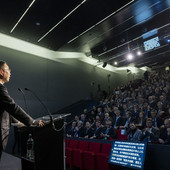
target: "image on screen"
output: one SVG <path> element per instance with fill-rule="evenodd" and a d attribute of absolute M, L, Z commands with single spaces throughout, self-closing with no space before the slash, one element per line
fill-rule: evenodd
<path fill-rule="evenodd" d="M 121 166 L 130 167 L 130 168 L 143 170 L 144 166 L 145 155 L 146 151 L 146 147 L 147 143 L 139 142 L 121 141 L 114 141 L 112 145 L 112 146 L 108 162 L 112 164 L 120 165 Z"/>
<path fill-rule="evenodd" d="M 148 40 L 144 42 L 144 50 L 146 51 L 151 50 L 155 48 L 160 46 L 159 38 L 158 37 L 154 37 L 154 38 Z"/>

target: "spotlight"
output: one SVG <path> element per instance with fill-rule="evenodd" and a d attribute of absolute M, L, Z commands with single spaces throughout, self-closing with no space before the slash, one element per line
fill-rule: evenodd
<path fill-rule="evenodd" d="M 137 55 L 140 56 L 142 54 L 141 51 L 137 51 Z"/>
<path fill-rule="evenodd" d="M 132 60 L 134 56 L 130 53 L 127 55 L 127 59 L 129 60 Z"/>
<path fill-rule="evenodd" d="M 119 64 L 115 61 L 114 64 L 115 65 Z"/>
<path fill-rule="evenodd" d="M 104 62 L 102 67 L 105 68 L 107 66 L 107 62 Z"/>

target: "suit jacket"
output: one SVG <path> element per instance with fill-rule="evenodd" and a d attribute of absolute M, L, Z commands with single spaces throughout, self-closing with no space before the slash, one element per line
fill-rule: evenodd
<path fill-rule="evenodd" d="M 142 135 L 141 140 L 145 142 L 148 142 L 153 143 L 157 142 L 158 139 L 160 135 L 160 130 L 158 128 L 152 127 L 151 132 L 151 133 L 145 130 L 145 129 L 142 131 Z"/>
<path fill-rule="evenodd" d="M 85 127 L 80 127 L 80 129 L 77 129 L 79 130 L 75 132 L 74 137 L 84 137 L 84 131 L 85 133 L 84 128 Z"/>
<path fill-rule="evenodd" d="M 33 119 L 19 106 L 15 103 L 13 99 L 10 97 L 6 88 L 4 85 L 0 84 L 0 152 L 4 149 L 7 143 L 9 133 L 11 122 L 11 116 L 12 116 L 26 125 L 29 126 L 33 123 Z"/>
<path fill-rule="evenodd" d="M 85 130 L 84 136 L 87 136 L 88 134 L 88 138 L 92 137 L 94 132 L 92 128 L 87 129 L 86 127 Z"/>
<path fill-rule="evenodd" d="M 109 127 L 111 128 L 107 131 L 105 130 L 108 128 L 104 128 L 103 130 L 103 134 L 105 134 L 109 135 L 108 139 L 115 139 L 116 137 L 116 132 L 114 128 L 113 127 Z"/>
<path fill-rule="evenodd" d="M 113 119 L 113 125 L 114 127 L 116 121 L 116 126 L 120 127 L 118 126 L 124 126 L 125 122 L 124 118 L 120 116 L 117 120 L 117 123 L 116 120 L 116 115 Z"/>
<path fill-rule="evenodd" d="M 102 131 L 102 127 L 97 128 L 97 126 L 94 130 L 93 136 L 95 137 L 93 138 L 100 139 L 100 135 Z"/>

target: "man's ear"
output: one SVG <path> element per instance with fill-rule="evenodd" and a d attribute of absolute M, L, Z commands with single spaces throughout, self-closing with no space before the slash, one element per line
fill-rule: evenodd
<path fill-rule="evenodd" d="M 3 71 L 4 70 L 0 69 L 0 79 L 3 75 Z"/>

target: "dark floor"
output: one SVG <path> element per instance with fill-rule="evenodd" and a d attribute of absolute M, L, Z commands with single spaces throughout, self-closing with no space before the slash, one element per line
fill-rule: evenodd
<path fill-rule="evenodd" d="M 2 156 L 0 163 L 0 170 L 21 170 L 21 159 L 17 157 L 11 155 L 7 153 L 4 152 L 3 151 Z"/>

